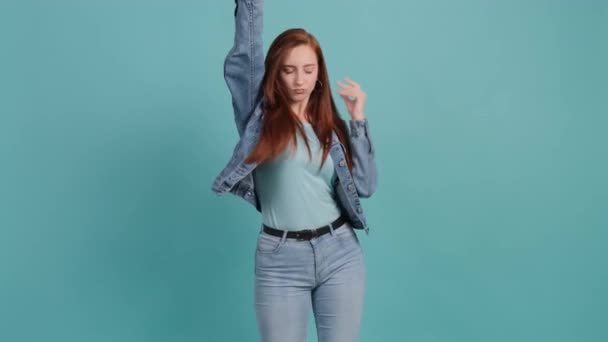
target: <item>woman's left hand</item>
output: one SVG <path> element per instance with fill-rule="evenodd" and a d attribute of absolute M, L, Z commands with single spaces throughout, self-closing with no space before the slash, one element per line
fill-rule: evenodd
<path fill-rule="evenodd" d="M 343 89 L 338 91 L 339 94 L 343 99 L 347 108 L 347 109 L 353 120 L 364 120 L 364 107 L 366 99 L 366 93 L 362 91 L 362 90 L 358 84 L 348 78 L 345 78 L 345 82 L 337 81 L 338 86 Z"/>

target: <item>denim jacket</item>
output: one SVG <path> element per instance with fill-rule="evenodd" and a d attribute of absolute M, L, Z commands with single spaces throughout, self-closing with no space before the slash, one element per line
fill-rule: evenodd
<path fill-rule="evenodd" d="M 236 30 L 234 44 L 224 61 L 224 78 L 231 93 L 236 125 L 240 138 L 228 163 L 216 178 L 211 190 L 219 195 L 229 192 L 242 198 L 261 212 L 260 202 L 257 196 L 253 174 L 257 163 L 243 163 L 259 141 L 262 130 L 263 120 L 263 97 L 257 96 L 264 72 L 264 58 L 262 48 L 263 0 L 236 0 L 235 19 Z M 335 166 L 334 189 L 338 206 L 346 214 L 354 228 L 363 229 L 369 235 L 369 229 L 359 198 L 368 198 L 375 192 L 377 181 L 377 171 L 374 156 L 374 148 L 369 133 L 369 122 L 365 120 L 349 120 L 349 141 L 353 158 L 353 169 L 351 174 L 346 162 L 345 151 L 334 130 L 330 154 Z"/>

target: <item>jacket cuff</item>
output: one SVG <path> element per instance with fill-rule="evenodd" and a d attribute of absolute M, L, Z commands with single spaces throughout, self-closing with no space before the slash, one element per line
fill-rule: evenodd
<path fill-rule="evenodd" d="M 369 129 L 369 125 L 367 119 L 362 119 L 364 120 L 351 120 L 349 121 L 350 127 L 350 133 L 352 137 L 354 137 L 367 136 Z"/>

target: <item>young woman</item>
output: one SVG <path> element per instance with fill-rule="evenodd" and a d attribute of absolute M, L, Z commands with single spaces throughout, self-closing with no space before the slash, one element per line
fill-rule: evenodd
<path fill-rule="evenodd" d="M 224 72 L 226 82 L 231 93 L 236 125 L 240 138 L 229 162 L 215 180 L 213 190 L 216 194 L 232 193 L 252 204 L 261 214 L 263 222 L 258 237 L 255 258 L 255 310 L 262 342 L 305 342 L 309 313 L 313 309 L 319 342 L 357 341 L 362 313 L 365 283 L 365 265 L 355 228 L 370 232 L 359 199 L 372 196 L 376 188 L 377 174 L 368 122 L 364 114 L 366 95 L 357 83 L 348 79 L 337 83 L 351 118 L 348 125 L 340 118 L 330 91 L 329 79 L 322 51 L 317 40 L 303 29 L 290 29 L 280 34 L 272 43 L 264 61 L 262 44 L 263 0 L 236 0 L 235 19 L 236 29 L 234 45 L 225 59 Z"/>

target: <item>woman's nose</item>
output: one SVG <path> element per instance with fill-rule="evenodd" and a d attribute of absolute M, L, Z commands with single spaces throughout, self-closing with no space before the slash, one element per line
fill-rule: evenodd
<path fill-rule="evenodd" d="M 302 84 L 303 80 L 303 78 L 300 73 L 296 72 L 295 79 L 295 83 L 298 84 Z"/>

